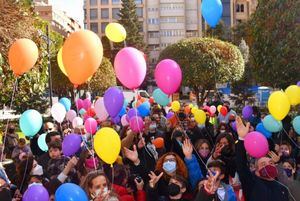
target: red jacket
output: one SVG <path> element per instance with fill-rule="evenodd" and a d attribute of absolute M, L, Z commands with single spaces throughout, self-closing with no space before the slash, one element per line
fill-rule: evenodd
<path fill-rule="evenodd" d="M 127 192 L 127 191 L 125 187 L 113 184 L 113 188 L 115 192 L 119 195 L 120 199 L 120 201 L 146 201 L 146 192 L 143 190 L 138 190 L 136 194 L 136 197 L 135 197 Z"/>

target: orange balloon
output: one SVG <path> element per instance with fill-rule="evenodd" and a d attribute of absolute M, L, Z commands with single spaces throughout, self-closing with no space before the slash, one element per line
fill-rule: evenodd
<path fill-rule="evenodd" d="M 85 83 L 97 70 L 101 63 L 103 56 L 103 49 L 102 44 L 100 39 L 94 32 L 87 30 L 81 30 L 73 33 L 67 38 L 63 46 L 62 53 L 63 64 L 67 73 L 69 80 L 76 86 Z"/>
<path fill-rule="evenodd" d="M 185 106 L 184 111 L 185 114 L 189 114 L 191 112 L 191 108 L 189 106 Z"/>
<path fill-rule="evenodd" d="M 15 75 L 19 76 L 29 71 L 35 64 L 38 58 L 38 49 L 36 45 L 33 41 L 29 39 L 23 38 L 24 39 L 19 39 L 14 42 L 11 46 L 8 53 L 9 64 Z"/>
<path fill-rule="evenodd" d="M 143 102 L 140 100 L 139 99 L 136 103 L 136 107 L 139 107 Z"/>
<path fill-rule="evenodd" d="M 155 139 L 154 139 L 153 143 L 154 145 L 157 149 L 165 147 L 164 146 L 164 139 L 160 137 L 159 137 Z"/>

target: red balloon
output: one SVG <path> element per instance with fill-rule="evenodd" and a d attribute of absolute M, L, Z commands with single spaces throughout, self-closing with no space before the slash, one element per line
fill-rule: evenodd
<path fill-rule="evenodd" d="M 93 117 L 96 115 L 96 114 L 93 108 L 89 108 L 86 113 L 88 116 Z"/>
<path fill-rule="evenodd" d="M 159 137 L 157 138 L 153 141 L 153 142 L 154 145 L 157 149 L 165 147 L 164 146 L 164 139 L 160 137 Z"/>
<path fill-rule="evenodd" d="M 149 100 L 149 103 L 152 104 L 154 103 L 154 98 L 152 96 Z"/>
<path fill-rule="evenodd" d="M 228 112 L 227 107 L 223 106 L 222 106 L 220 110 L 220 113 L 224 116 L 226 116 Z"/>

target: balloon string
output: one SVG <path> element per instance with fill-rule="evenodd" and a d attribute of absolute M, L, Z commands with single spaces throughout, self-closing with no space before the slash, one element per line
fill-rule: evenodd
<path fill-rule="evenodd" d="M 2 162 L 4 158 L 4 152 L 6 141 L 7 136 L 8 128 L 10 122 L 10 118 L 8 118 L 7 120 L 4 136 L 3 143 L 3 147 L 1 151 L 2 152 L 1 155 L 1 159 L 0 161 Z M 13 90 L 10 104 L 9 109 L 10 110 L 12 109 L 12 105 L 14 101 L 15 94 L 17 87 L 18 82 L 18 78 L 16 78 L 13 88 Z"/>
<path fill-rule="evenodd" d="M 300 146 L 291 138 L 283 126 L 284 135 L 285 133 L 286 135 L 290 140 L 296 147 L 296 148 L 300 149 Z"/>
<path fill-rule="evenodd" d="M 113 164 L 111 164 L 112 173 L 112 177 L 111 182 L 112 180 L 111 190 L 113 190 L 114 178 L 114 171 Z"/>

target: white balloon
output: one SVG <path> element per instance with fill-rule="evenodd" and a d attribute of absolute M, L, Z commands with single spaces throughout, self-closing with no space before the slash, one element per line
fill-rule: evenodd
<path fill-rule="evenodd" d="M 72 122 L 73 129 L 74 128 L 84 125 L 83 124 L 83 119 L 80 117 L 75 117 Z"/>
<path fill-rule="evenodd" d="M 211 107 L 210 105 L 210 112 L 213 114 L 215 114 L 216 110 L 216 108 L 213 104 Z"/>
<path fill-rule="evenodd" d="M 64 105 L 63 105 L 60 103 L 56 103 L 52 106 L 51 110 L 51 114 L 52 116 L 57 122 L 62 123 L 65 117 L 66 113 L 66 109 L 65 109 Z"/>
<path fill-rule="evenodd" d="M 102 97 L 100 98 L 95 102 L 95 106 L 94 111 L 95 109 L 96 114 L 100 121 L 105 121 L 108 117 L 109 115 L 106 110 L 104 104 L 104 100 Z"/>
<path fill-rule="evenodd" d="M 73 121 L 73 120 L 77 115 L 75 111 L 73 110 L 69 110 L 66 115 L 67 120 L 71 122 Z"/>

